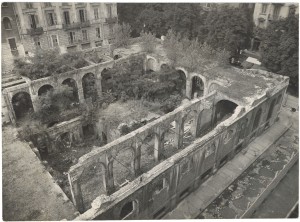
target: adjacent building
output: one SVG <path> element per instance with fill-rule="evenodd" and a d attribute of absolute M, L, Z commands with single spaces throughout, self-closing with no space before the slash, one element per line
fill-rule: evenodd
<path fill-rule="evenodd" d="M 271 21 L 276 20 L 283 18 L 286 18 L 294 9 L 297 15 L 298 13 L 299 15 L 299 5 L 296 3 L 256 3 L 255 6 L 253 15 L 254 21 L 256 26 L 262 28 L 266 28 Z"/>
<path fill-rule="evenodd" d="M 108 44 L 113 37 L 114 24 L 117 24 L 117 8 L 115 3 L 87 3 L 71 2 L 65 3 L 51 2 L 22 2 L 20 3 L 14 3 L 16 13 L 20 28 L 20 33 L 26 54 L 33 52 L 38 48 L 42 48 L 42 49 L 58 47 L 61 52 L 68 51 L 84 50 L 85 49 L 100 46 L 104 44 Z"/>
<path fill-rule="evenodd" d="M 2 28 L 1 26 L 2 49 L 1 54 L 2 52 L 2 77 L 6 76 L 8 72 L 12 69 L 14 59 L 18 57 L 19 56 L 24 55 L 24 50 L 23 46 L 20 41 L 20 36 L 18 30 L 18 26 L 16 16 L 14 10 L 13 3 L 2 3 L 1 6 L 1 14 Z"/>

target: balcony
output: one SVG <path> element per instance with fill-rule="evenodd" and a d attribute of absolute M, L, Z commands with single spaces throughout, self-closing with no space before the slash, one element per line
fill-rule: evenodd
<path fill-rule="evenodd" d="M 64 30 L 79 29 L 87 27 L 90 27 L 90 21 L 87 21 L 83 22 L 78 22 L 70 24 L 63 24 L 63 28 Z"/>
<path fill-rule="evenodd" d="M 27 34 L 32 35 L 30 36 L 38 35 L 42 35 L 44 32 L 43 27 L 39 27 L 35 28 L 27 29 Z"/>
<path fill-rule="evenodd" d="M 108 17 L 110 18 L 105 18 L 105 22 L 109 24 L 112 24 L 117 22 L 117 17 Z"/>

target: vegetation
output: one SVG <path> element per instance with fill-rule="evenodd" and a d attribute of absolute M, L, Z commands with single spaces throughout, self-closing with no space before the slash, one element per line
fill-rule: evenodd
<path fill-rule="evenodd" d="M 254 25 L 252 16 L 247 8 L 238 8 L 226 6 L 222 6 L 220 7 L 214 8 L 209 12 L 204 25 L 202 28 L 201 39 L 206 42 L 215 49 L 219 48 L 224 49 L 230 52 L 232 56 L 239 57 L 239 51 L 248 47 L 251 39 Z"/>
<path fill-rule="evenodd" d="M 33 80 L 53 75 L 58 75 L 62 73 L 84 67 L 90 64 L 85 60 L 82 52 L 73 52 L 69 53 L 61 54 L 56 49 L 52 49 L 46 50 L 41 49 L 37 50 L 33 57 L 28 57 L 25 59 L 15 59 L 15 68 L 17 72 L 21 75 L 29 78 Z"/>
<path fill-rule="evenodd" d="M 162 35 L 166 35 L 167 31 L 171 28 L 177 33 L 183 34 L 185 33 L 189 38 L 193 38 L 197 36 L 199 31 L 199 28 L 203 23 L 206 13 L 199 4 L 185 4 L 187 3 L 175 4 L 152 3 L 142 4 L 124 4 L 120 3 L 122 4 L 118 4 L 119 20 L 123 22 L 129 23 L 132 27 L 132 37 L 137 37 L 142 31 L 147 32 L 156 33 L 156 37 L 160 37 Z M 136 14 L 136 17 L 132 16 L 133 10 Z"/>
<path fill-rule="evenodd" d="M 223 49 L 215 49 L 206 43 L 202 43 L 197 39 L 190 40 L 186 37 L 182 37 L 170 30 L 167 35 L 163 43 L 165 49 L 168 57 L 171 61 L 174 66 L 182 66 L 194 71 L 198 69 L 203 69 L 204 67 L 213 63 L 216 65 L 223 65 L 228 63 L 229 53 Z"/>
<path fill-rule="evenodd" d="M 144 51 L 148 53 L 153 53 L 155 49 L 157 39 L 156 39 L 155 35 L 154 35 L 151 33 L 141 32 L 141 38 L 143 50 Z"/>
<path fill-rule="evenodd" d="M 73 88 L 69 87 L 65 85 L 60 86 L 60 87 L 50 91 L 40 96 L 39 97 L 38 106 L 37 111 L 33 113 L 32 118 L 37 121 L 38 121 L 42 124 L 46 124 L 46 125 L 55 123 L 63 121 L 79 116 L 82 112 L 82 110 L 77 103 L 74 103 L 74 99 Z"/>
<path fill-rule="evenodd" d="M 117 24 L 115 27 L 114 35 L 115 37 L 115 47 L 126 47 L 129 43 L 131 30 L 131 26 L 129 24 L 123 23 L 121 24 Z"/>
<path fill-rule="evenodd" d="M 262 40 L 260 48 L 261 52 L 262 60 L 262 64 L 267 68 L 273 72 L 290 77 L 290 81 L 293 85 L 298 87 L 298 75 L 299 71 L 298 64 L 299 59 L 298 55 L 299 45 L 299 17 L 292 12 L 287 18 L 275 21 L 270 22 L 269 26 L 262 33 Z"/>

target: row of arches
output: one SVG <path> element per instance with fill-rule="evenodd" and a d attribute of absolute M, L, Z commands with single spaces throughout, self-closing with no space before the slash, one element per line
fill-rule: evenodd
<path fill-rule="evenodd" d="M 29 93 L 27 92 L 22 92 L 24 91 L 16 93 L 11 99 L 13 109 L 17 121 L 25 117 L 34 111 L 33 104 L 33 102 Z M 97 97 L 97 93 L 96 80 L 95 75 L 92 73 L 86 73 L 82 78 L 82 86 L 84 99 L 91 98 L 94 102 Z M 73 102 L 79 102 L 79 96 L 78 87 L 76 81 L 72 78 L 66 78 L 62 83 L 62 85 L 69 86 L 72 90 L 72 98 L 71 98 Z M 44 84 L 46 85 L 41 86 L 37 91 L 38 96 L 42 96 L 54 90 L 53 86 L 49 84 Z"/>

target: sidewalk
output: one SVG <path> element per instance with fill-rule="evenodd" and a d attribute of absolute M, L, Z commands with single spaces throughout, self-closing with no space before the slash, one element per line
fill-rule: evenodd
<path fill-rule="evenodd" d="M 232 160 L 227 163 L 205 182 L 195 191 L 188 196 L 172 211 L 166 215 L 165 215 L 163 219 L 192 219 L 198 216 L 200 212 L 200 209 L 203 210 L 215 199 L 239 176 L 262 154 L 279 138 L 286 132 L 291 125 L 287 115 L 281 113 L 280 120 L 276 123 L 266 132 L 262 135 L 249 144 L 247 148 L 246 147 L 247 152 L 243 151 L 236 155 Z"/>
<path fill-rule="evenodd" d="M 76 209 L 57 184 L 56 184 L 51 176 L 27 144 L 22 142 L 17 139 L 15 130 L 10 126 L 3 128 L 2 161 L 2 182 L 3 188 L 2 192 L 3 198 L 3 221 L 14 220 L 20 221 L 23 220 L 35 220 L 39 221 L 52 220 L 72 219 L 76 217 Z"/>

